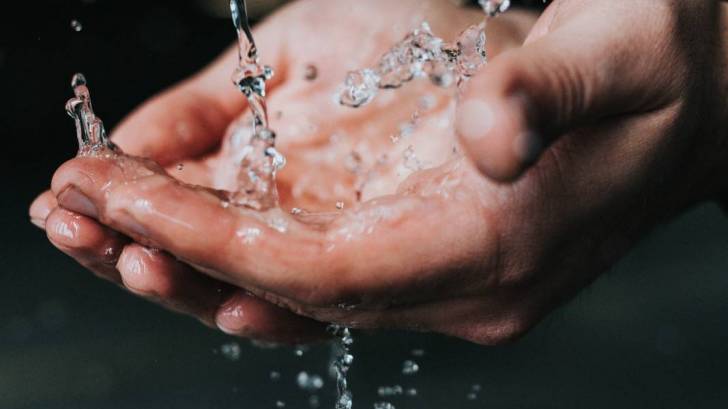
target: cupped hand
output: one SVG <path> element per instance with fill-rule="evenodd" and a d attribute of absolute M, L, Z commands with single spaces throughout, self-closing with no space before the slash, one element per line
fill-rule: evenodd
<path fill-rule="evenodd" d="M 450 93 L 417 83 L 398 93 L 395 101 L 390 94 L 366 109 L 349 110 L 333 104 L 333 95 L 347 70 L 373 64 L 383 51 L 426 18 L 438 35 L 453 39 L 461 29 L 481 18 L 481 13 L 435 2 L 360 2 L 321 1 L 299 3 L 273 16 L 255 30 L 263 60 L 278 70 L 270 91 L 271 126 L 277 131 L 279 147 L 288 156 L 289 164 L 278 176 L 283 208 L 297 206 L 310 211 L 295 218 L 276 212 L 262 218 L 258 213 L 222 206 L 215 192 L 192 188 L 191 184 L 214 188 L 229 188 L 231 163 L 227 160 L 225 130 L 245 109 L 244 99 L 228 81 L 237 55 L 232 49 L 201 73 L 143 105 L 116 129 L 111 138 L 128 154 L 150 158 L 166 168 L 166 173 L 150 162 L 132 159 L 114 162 L 90 157 L 73 159 L 56 173 L 53 191 L 42 194 L 31 207 L 31 220 L 46 231 L 52 243 L 100 276 L 173 309 L 193 315 L 232 334 L 274 341 L 302 342 L 320 337 L 322 324 L 288 312 L 292 310 L 326 322 L 335 318 L 313 312 L 297 301 L 303 290 L 311 304 L 360 304 L 362 310 L 378 300 L 352 302 L 350 294 L 339 294 L 337 273 L 356 263 L 370 264 L 367 259 L 356 260 L 359 247 L 374 251 L 370 243 L 399 219 L 415 222 L 421 213 L 420 202 L 433 210 L 431 224 L 439 224 L 439 208 L 446 200 L 422 200 L 404 190 L 417 191 L 417 179 L 448 178 L 449 171 L 428 171 L 412 177 L 399 197 L 392 194 L 413 169 L 402 165 L 401 154 L 411 144 L 418 146 L 418 166 L 446 162 L 453 147 L 452 124 L 446 129 L 441 125 L 451 119 Z M 514 13 L 489 27 L 491 54 L 521 43 L 533 18 L 525 13 Z M 400 144 L 393 145 L 390 138 L 415 110 L 424 91 L 434 103 L 422 124 Z M 112 209 L 119 206 L 135 207 L 146 200 L 153 219 L 135 221 Z M 375 215 L 365 237 L 351 227 L 368 212 L 382 214 L 393 210 L 386 223 Z M 410 231 L 383 254 L 382 263 L 402 244 L 415 245 L 416 231 Z M 161 239 L 180 227 L 185 230 L 174 242 L 188 251 L 164 245 Z M 267 287 L 245 272 L 267 277 L 286 288 Z M 355 210 L 358 197 L 366 200 L 384 194 L 390 195 Z M 355 167 L 342 165 L 353 157 L 362 159 Z M 308 283 L 285 278 L 289 275 L 307 277 Z M 344 202 L 348 211 L 337 212 L 336 202 Z M 281 221 L 290 226 L 288 233 L 280 233 Z M 458 173 L 469 166 L 449 164 Z M 237 266 L 220 266 L 226 257 Z M 129 167 L 137 170 L 138 180 L 130 176 Z M 427 328 L 405 320 L 401 325 Z M 337 265 L 326 265 L 332 257 L 338 258 Z M 407 296 L 391 304 L 407 304 Z M 191 240 L 209 241 L 200 247 Z M 354 269 L 340 278 L 358 274 Z M 279 224 L 271 228 L 270 216 Z M 331 213 L 312 215 L 325 209 Z M 411 271 L 421 268 L 412 262 Z M 440 195 L 435 183 L 431 190 Z"/>
<path fill-rule="evenodd" d="M 257 33 L 266 61 L 279 68 L 279 83 L 271 93 L 272 127 L 279 132 L 279 147 L 289 158 L 289 165 L 279 176 L 283 208 L 302 207 L 313 213 L 258 212 L 223 205 L 215 191 L 188 185 L 137 160 L 118 162 L 89 157 L 72 160 L 58 170 L 51 186 L 62 208 L 119 232 L 151 248 L 161 249 L 217 282 L 244 289 L 276 305 L 316 320 L 366 328 L 391 327 L 435 331 L 482 343 L 496 343 L 517 337 L 603 272 L 652 226 L 725 189 L 725 104 L 725 9 L 714 2 L 693 3 L 643 0 L 619 6 L 613 2 L 555 1 L 535 26 L 526 45 L 497 57 L 468 84 L 457 110 L 457 132 L 475 166 L 459 157 L 449 117 L 452 113 L 447 94 L 418 82 L 352 112 L 331 104 L 332 94 L 344 70 L 369 65 L 411 26 L 403 17 L 430 18 L 435 32 L 447 38 L 480 16 L 435 1 L 418 17 L 419 2 L 398 2 L 388 9 L 378 2 L 299 2 L 263 25 Z M 231 56 L 181 88 L 196 101 L 205 121 L 198 136 L 193 125 L 174 129 L 196 141 L 184 143 L 188 158 L 217 145 L 223 129 L 243 107 L 238 96 L 224 81 L 234 60 Z M 153 104 L 136 115 L 137 152 L 164 162 L 173 138 L 148 131 L 154 111 L 172 104 Z M 193 182 L 220 189 L 230 182 L 219 157 L 212 156 L 193 161 L 183 169 L 215 168 Z M 411 132 L 393 146 L 388 137 L 408 118 L 424 92 L 436 101 Z M 369 160 L 361 204 L 356 203 L 358 177 L 342 164 L 352 152 Z M 520 24 L 503 18 L 491 25 L 518 39 Z M 318 79 L 306 81 L 306 65 L 316 63 Z M 230 332 L 228 315 L 218 314 L 217 324 Z M 399 159 L 412 145 L 417 159 Z M 342 211 L 334 209 L 334 202 L 346 203 Z M 361 42 L 362 32 L 374 40 Z M 183 115 L 175 123 L 195 116 Z"/>

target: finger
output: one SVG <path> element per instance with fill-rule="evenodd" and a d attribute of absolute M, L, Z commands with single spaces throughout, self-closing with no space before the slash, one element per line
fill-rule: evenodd
<path fill-rule="evenodd" d="M 170 165 L 181 159 L 197 156 L 208 151 L 219 142 L 227 127 L 233 120 L 247 105 L 244 97 L 230 81 L 231 74 L 238 63 L 237 47 L 232 47 L 198 74 L 142 104 L 139 108 L 127 117 L 113 132 L 112 139 L 127 153 L 152 159 L 164 166 Z M 270 26 L 264 24 L 255 30 L 256 39 L 261 43 L 263 52 L 261 61 L 271 65 L 280 71 L 268 85 L 269 91 L 282 82 L 285 70 L 285 61 L 281 43 Z"/>
<path fill-rule="evenodd" d="M 229 285 L 202 274 L 163 251 L 146 247 L 133 243 L 125 247 L 117 264 L 124 286 L 137 295 L 160 304 L 174 311 L 193 316 L 209 326 L 216 327 L 229 334 L 261 340 L 288 343 L 299 343 L 322 339 L 325 335 L 322 324 L 299 316 Z"/>
<path fill-rule="evenodd" d="M 231 291 L 230 286 L 201 274 L 190 267 L 160 250 L 149 248 L 136 243 L 132 243 L 126 246 L 120 256 L 116 265 L 124 286 L 132 292 L 142 297 L 156 302 L 172 310 L 193 316 L 209 326 L 214 326 L 216 311 Z"/>
<path fill-rule="evenodd" d="M 381 198 L 349 212 L 342 212 L 326 225 L 303 223 L 278 211 L 263 213 L 222 205 L 220 198 L 211 191 L 185 186 L 161 173 L 134 180 L 124 179 L 129 172 L 123 172 L 109 159 L 87 157 L 75 159 L 63 165 L 54 177 L 53 188 L 62 206 L 84 212 L 85 202 L 91 202 L 98 211 L 90 210 L 105 224 L 152 246 L 161 248 L 203 269 L 214 277 L 248 289 L 259 289 L 307 304 L 370 303 L 389 302 L 386 295 L 408 292 L 408 296 L 418 296 L 412 289 L 421 286 L 443 287 L 443 277 L 461 277 L 474 266 L 484 268 L 473 288 L 488 281 L 487 269 L 497 246 L 489 217 L 468 187 L 452 180 L 461 180 L 463 169 L 455 169 L 445 177 L 452 178 L 448 187 L 425 185 L 423 194 L 417 194 L 416 188 L 400 197 Z M 75 200 L 73 191 L 86 196 L 86 200 Z M 456 203 L 451 199 L 456 193 L 448 189 L 458 189 Z M 433 183 L 445 183 L 435 177 Z"/>
<path fill-rule="evenodd" d="M 327 339 L 326 325 L 302 316 L 294 314 L 290 311 L 263 300 L 243 290 L 238 290 L 227 300 L 217 312 L 216 321 L 219 328 L 228 334 L 250 338 L 258 340 L 274 342 L 283 342 L 291 344 L 298 344 Z"/>
<path fill-rule="evenodd" d="M 99 277 L 117 284 L 121 284 L 121 278 L 115 266 L 116 262 L 124 247 L 130 241 L 125 237 L 99 224 L 94 220 L 86 216 L 60 208 L 54 208 L 46 219 L 45 226 L 48 238 L 52 244 L 90 270 Z"/>
<path fill-rule="evenodd" d="M 45 229 L 46 220 L 51 211 L 57 207 L 57 200 L 51 191 L 45 191 L 34 200 L 30 207 L 29 212 L 31 223 L 42 229 Z"/>
<path fill-rule="evenodd" d="M 669 48 L 661 46 L 660 35 L 635 23 L 634 17 L 627 14 L 624 19 L 611 19 L 593 18 L 600 13 L 621 13 L 624 6 L 607 3 L 594 6 L 545 35 L 539 36 L 521 48 L 509 51 L 496 58 L 469 82 L 459 105 L 457 116 L 457 131 L 468 155 L 472 158 L 481 172 L 496 180 L 505 181 L 514 179 L 537 160 L 546 147 L 568 131 L 607 117 L 642 110 L 655 109 L 674 101 L 670 91 L 673 79 L 666 74 L 660 65 L 646 59 L 664 58 L 669 60 L 675 57 L 668 55 L 658 56 Z"/>

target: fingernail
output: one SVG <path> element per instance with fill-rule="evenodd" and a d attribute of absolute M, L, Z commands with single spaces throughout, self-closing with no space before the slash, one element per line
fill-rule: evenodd
<path fill-rule="evenodd" d="M 525 132 L 516 136 L 513 141 L 513 149 L 515 157 L 524 165 L 529 165 L 537 161 L 541 154 L 544 148 L 544 145 L 541 137 L 533 132 Z"/>
<path fill-rule="evenodd" d="M 240 303 L 234 302 L 237 299 L 234 297 L 231 301 L 224 305 L 216 315 L 216 324 L 219 329 L 224 332 L 231 335 L 240 335 L 246 332 L 246 320 L 244 319 L 245 313 L 243 307 Z"/>
<path fill-rule="evenodd" d="M 91 217 L 95 218 L 98 216 L 98 212 L 93 202 L 79 190 L 72 186 L 64 190 L 58 197 L 58 201 L 61 206 L 69 210 Z"/>
<path fill-rule="evenodd" d="M 45 230 L 46 220 L 52 209 L 56 207 L 56 202 L 55 198 L 44 194 L 35 199 L 31 205 L 29 210 L 29 214 L 31 223 L 40 228 Z"/>
<path fill-rule="evenodd" d="M 30 220 L 30 222 L 39 228 L 43 230 L 45 230 L 45 219 L 35 218 L 36 217 L 31 217 Z"/>
<path fill-rule="evenodd" d="M 471 99 L 462 103 L 458 110 L 457 114 L 456 125 L 458 133 L 464 138 L 472 141 L 476 141 L 480 139 L 485 138 L 493 127 L 494 123 L 494 115 L 491 106 L 487 103 L 479 99 Z"/>

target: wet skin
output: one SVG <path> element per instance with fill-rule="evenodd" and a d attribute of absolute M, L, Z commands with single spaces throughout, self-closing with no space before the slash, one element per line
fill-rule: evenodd
<path fill-rule="evenodd" d="M 448 95 L 421 82 L 356 111 L 332 105 L 331 94 L 347 70 L 369 65 L 412 25 L 404 24 L 425 2 L 348 2 L 325 0 L 294 3 L 259 26 L 255 34 L 264 62 L 278 68 L 269 98 L 273 128 L 279 132 L 279 146 L 290 162 L 279 176 L 282 206 L 334 213 L 325 217 L 284 215 L 288 231 L 281 233 L 253 211 L 222 206 L 215 191 L 199 187 L 226 187 L 231 177 L 218 153 L 226 127 L 245 110 L 244 100 L 228 80 L 237 55 L 231 50 L 201 73 L 143 105 L 113 132 L 112 138 L 129 154 L 150 158 L 167 168 L 167 172 L 145 160 L 80 157 L 67 162 L 55 173 L 50 190 L 31 205 L 31 219 L 46 231 L 53 244 L 99 275 L 166 306 L 190 314 L 229 333 L 266 340 L 301 342 L 322 337 L 323 321 L 363 328 L 401 328 L 437 332 L 488 345 L 516 338 L 606 270 L 652 227 L 728 190 L 726 50 L 728 7 L 715 2 L 632 1 L 623 5 L 608 1 L 554 1 L 538 20 L 525 13 L 508 13 L 488 28 L 492 62 L 467 84 L 456 111 L 455 133 L 438 119 L 448 114 Z M 382 166 L 366 185 L 361 206 L 355 205 L 354 177 L 341 163 L 352 147 L 397 157 L 410 143 L 417 148 L 419 159 L 436 166 L 410 175 L 397 166 Z M 453 39 L 459 30 L 482 17 L 477 11 L 460 9 L 443 2 L 429 2 L 415 21 L 429 20 L 436 34 Z M 388 137 L 408 116 L 423 92 L 434 94 L 437 102 L 405 144 L 392 145 Z M 316 61 L 318 79 L 306 81 L 306 66 Z M 457 141 L 468 159 L 451 154 Z M 359 31 L 377 41 L 356 42 Z M 347 203 L 344 211 L 333 211 L 339 199 Z M 333 132 L 346 137 L 330 142 Z"/>

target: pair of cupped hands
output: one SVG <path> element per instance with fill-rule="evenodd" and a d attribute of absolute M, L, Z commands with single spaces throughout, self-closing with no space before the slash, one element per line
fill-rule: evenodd
<path fill-rule="evenodd" d="M 454 109 L 454 126 L 442 126 L 442 121 L 422 120 L 416 125 L 417 149 L 439 165 L 403 177 L 401 171 L 383 171 L 358 205 L 347 195 L 345 209 L 330 211 L 339 196 L 352 193 L 353 178 L 339 161 L 321 160 L 332 133 L 343 133 L 375 150 L 393 146 L 387 137 L 416 107 L 422 81 L 355 111 L 332 104 L 332 94 L 348 70 L 368 66 L 418 22 L 428 20 L 435 34 L 453 40 L 464 27 L 483 19 L 482 11 L 457 7 L 446 1 L 369 1 L 309 0 L 292 3 L 260 24 L 254 32 L 264 61 L 278 70 L 269 90 L 269 103 L 280 148 L 290 161 L 278 176 L 282 207 L 329 211 L 326 223 L 309 223 L 282 211 L 286 232 L 275 229 L 256 211 L 223 205 L 215 192 L 217 171 L 225 157 L 219 153 L 226 128 L 247 110 L 245 100 L 228 79 L 238 56 L 232 49 L 198 74 L 145 103 L 118 126 L 111 138 L 128 154 L 153 160 L 81 156 L 64 163 L 54 175 L 50 190 L 38 196 L 29 213 L 55 246 L 101 277 L 121 285 L 136 294 L 195 317 L 230 334 L 268 341 L 299 343 L 325 338 L 325 322 L 367 329 L 392 328 L 439 332 L 486 345 L 516 338 L 603 273 L 652 227 L 675 217 L 694 204 L 717 199 L 728 190 L 728 4 L 717 1 L 635 0 L 556 0 L 540 15 L 515 9 L 488 23 L 489 63 L 465 85 Z M 456 142 L 465 158 L 435 161 Z M 431 116 L 450 114 L 446 99 L 437 99 Z M 318 68 L 316 80 L 305 79 L 312 63 Z M 255 238 L 239 232 L 257 231 Z"/>

